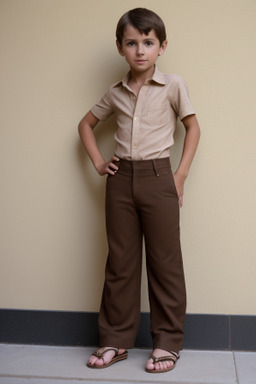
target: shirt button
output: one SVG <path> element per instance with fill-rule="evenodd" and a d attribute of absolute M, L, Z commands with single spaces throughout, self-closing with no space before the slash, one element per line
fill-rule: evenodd
<path fill-rule="evenodd" d="M 134 117 L 134 120 L 137 121 L 138 121 L 138 117 Z"/>

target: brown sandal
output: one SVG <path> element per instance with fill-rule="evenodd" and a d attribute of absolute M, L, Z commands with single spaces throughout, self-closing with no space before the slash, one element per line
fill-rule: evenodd
<path fill-rule="evenodd" d="M 157 357 L 152 354 L 150 357 L 153 361 L 153 364 L 160 362 L 164 362 L 169 361 L 173 362 L 173 364 L 171 367 L 163 369 L 156 370 L 156 369 L 151 370 L 147 368 L 146 369 L 147 372 L 150 373 L 162 373 L 170 371 L 175 368 L 176 363 L 179 358 L 179 355 L 171 351 L 168 353 L 171 353 L 171 356 L 167 356 Z"/>
<path fill-rule="evenodd" d="M 112 359 L 109 363 L 105 364 L 101 365 L 103 366 L 98 366 L 89 362 L 88 361 L 87 366 L 90 368 L 97 369 L 101 369 L 106 368 L 117 362 L 128 358 L 128 352 L 126 351 L 120 354 L 119 353 L 119 349 L 117 348 L 108 347 L 110 348 L 105 348 L 101 353 L 99 349 L 92 353 L 92 355 L 97 357 L 98 359 L 102 359 L 104 364 L 104 354 L 109 351 L 114 351 L 115 353 L 114 357 Z"/>

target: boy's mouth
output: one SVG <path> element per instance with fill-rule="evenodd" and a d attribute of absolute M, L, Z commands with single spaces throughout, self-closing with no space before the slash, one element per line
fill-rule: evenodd
<path fill-rule="evenodd" d="M 139 64 L 143 64 L 147 61 L 146 60 L 140 59 L 141 60 L 136 60 L 136 63 Z"/>

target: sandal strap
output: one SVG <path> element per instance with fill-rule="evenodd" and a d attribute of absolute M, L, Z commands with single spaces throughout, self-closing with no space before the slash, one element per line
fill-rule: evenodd
<path fill-rule="evenodd" d="M 154 364 L 160 362 L 172 361 L 174 364 L 174 366 L 179 358 L 179 357 L 180 356 L 175 353 L 170 351 L 171 355 L 172 356 L 165 356 L 157 357 L 152 354 L 150 357 L 152 358 Z"/>
<path fill-rule="evenodd" d="M 104 359 L 103 358 L 106 352 L 110 351 L 114 351 L 115 352 L 115 356 L 114 354 L 113 358 L 117 356 L 119 354 L 119 350 L 118 348 L 110 347 L 105 347 L 103 351 L 99 351 L 101 350 L 99 349 L 92 353 L 92 355 L 100 359 Z"/>

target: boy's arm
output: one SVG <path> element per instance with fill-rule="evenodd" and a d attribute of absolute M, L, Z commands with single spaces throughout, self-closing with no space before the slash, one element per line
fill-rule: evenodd
<path fill-rule="evenodd" d="M 186 131 L 184 142 L 184 146 L 182 156 L 178 168 L 174 174 L 174 179 L 179 198 L 179 204 L 181 208 L 183 205 L 184 183 L 189 173 L 189 170 L 197 148 L 200 136 L 200 128 L 197 119 L 195 115 L 189 115 L 182 120 Z"/>
<path fill-rule="evenodd" d="M 108 173 L 114 175 L 118 168 L 113 162 L 114 160 L 118 161 L 119 159 L 114 155 L 107 163 L 103 158 L 99 150 L 93 130 L 95 128 L 99 121 L 93 114 L 89 111 L 84 117 L 79 124 L 78 129 L 79 134 L 84 147 L 93 163 L 95 168 L 100 175 L 104 175 Z"/>

